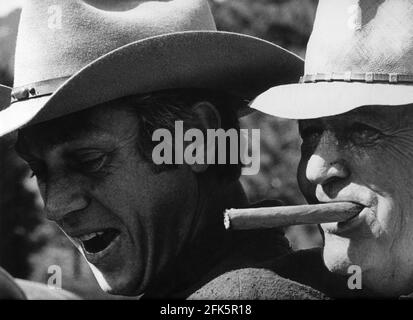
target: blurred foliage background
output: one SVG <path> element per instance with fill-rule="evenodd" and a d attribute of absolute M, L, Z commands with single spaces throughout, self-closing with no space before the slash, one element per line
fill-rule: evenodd
<path fill-rule="evenodd" d="M 63 272 L 63 287 L 87 298 L 114 298 L 101 292 L 83 259 L 61 232 L 56 227 L 45 220 L 41 212 L 41 200 L 38 195 L 34 179 L 30 179 L 28 169 L 17 157 L 14 152 L 11 139 L 0 139 L 0 265 L 16 277 L 34 280 L 46 283 L 48 276 L 48 266 L 59 265 Z M 304 57 L 306 44 L 310 35 L 316 8 L 317 0 L 209 0 L 216 19 L 218 29 L 252 35 L 274 42 Z M 299 140 L 296 122 L 279 119 L 256 112 L 242 120 L 242 127 L 261 129 L 261 169 L 259 175 L 242 177 L 242 182 L 252 203 L 263 199 L 280 199 L 289 204 L 300 204 L 304 202 L 296 184 L 296 170 L 299 158 Z M 15 0 L 1 0 L 0 7 L 0 83 L 12 86 L 13 57 L 20 11 Z M 321 239 L 316 226 L 288 228 L 287 235 L 295 249 L 308 248 L 321 245 Z"/>

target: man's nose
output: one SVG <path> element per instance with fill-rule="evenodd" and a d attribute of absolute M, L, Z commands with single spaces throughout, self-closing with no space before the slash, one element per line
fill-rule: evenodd
<path fill-rule="evenodd" d="M 47 219 L 57 222 L 61 220 L 70 213 L 84 209 L 88 206 L 88 202 L 82 190 L 82 185 L 80 181 L 60 175 L 60 176 L 51 178 L 44 187 L 44 210 L 45 210 Z"/>
<path fill-rule="evenodd" d="M 347 178 L 350 174 L 349 168 L 346 164 L 342 150 L 340 149 L 339 142 L 333 133 L 329 131 L 325 131 L 322 136 L 315 150 L 309 159 L 306 170 L 306 177 L 311 183 L 319 185 L 324 185 L 334 180 Z"/>

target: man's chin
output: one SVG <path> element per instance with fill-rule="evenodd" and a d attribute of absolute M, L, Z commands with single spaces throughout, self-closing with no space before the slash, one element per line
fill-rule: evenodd
<path fill-rule="evenodd" d="M 102 272 L 94 266 L 90 264 L 93 273 L 101 289 L 105 292 L 112 295 L 132 296 L 136 296 L 140 295 L 143 291 L 140 287 L 140 281 L 137 281 L 138 277 L 129 276 L 125 276 L 125 272 L 116 272 L 106 273 Z"/>
<path fill-rule="evenodd" d="M 143 294 L 141 290 L 131 287 L 126 286 L 123 284 L 115 284 L 108 288 L 109 287 L 102 288 L 102 285 L 101 288 L 102 290 L 107 293 L 111 295 L 123 296 L 128 297 L 137 297 Z"/>
<path fill-rule="evenodd" d="M 339 237 L 334 235 L 326 235 L 325 240 L 323 251 L 323 257 L 324 263 L 328 269 L 330 271 L 337 274 L 346 275 L 350 266 L 354 264 L 350 259 L 348 254 L 349 250 L 350 241 L 348 239 Z"/>

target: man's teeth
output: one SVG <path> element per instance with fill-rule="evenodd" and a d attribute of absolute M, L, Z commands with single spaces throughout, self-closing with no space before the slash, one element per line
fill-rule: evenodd
<path fill-rule="evenodd" d="M 100 236 L 104 234 L 103 230 L 102 232 L 90 233 L 92 234 L 85 235 L 78 238 L 81 241 L 88 241 L 98 236 Z"/>

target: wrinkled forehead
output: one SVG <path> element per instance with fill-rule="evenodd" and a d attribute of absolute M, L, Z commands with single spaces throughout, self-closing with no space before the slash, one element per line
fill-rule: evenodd
<path fill-rule="evenodd" d="M 55 148 L 62 145 L 73 144 L 81 144 L 86 142 L 93 143 L 97 143 L 119 139 L 127 133 L 133 131 L 131 126 L 136 126 L 136 121 L 131 112 L 124 108 L 120 108 L 108 105 L 88 109 L 77 113 L 35 125 L 19 130 L 16 145 L 16 150 L 21 153 L 25 153 L 33 149 L 41 149 L 43 150 Z"/>

